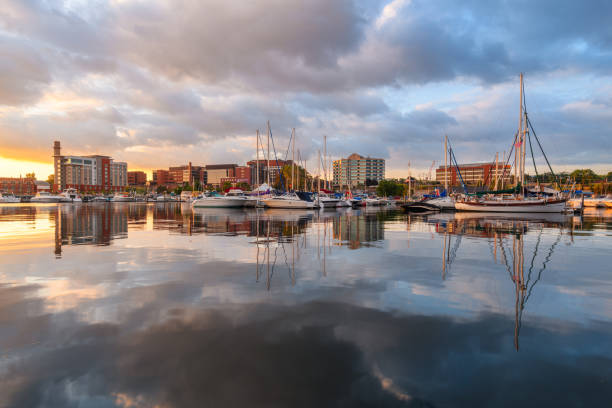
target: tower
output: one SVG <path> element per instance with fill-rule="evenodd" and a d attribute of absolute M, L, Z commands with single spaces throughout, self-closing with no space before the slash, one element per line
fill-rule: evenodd
<path fill-rule="evenodd" d="M 51 187 L 53 192 L 57 192 L 63 190 L 64 181 L 62 175 L 62 163 L 61 148 L 60 141 L 54 141 L 53 149 L 54 167 L 54 183 Z"/>

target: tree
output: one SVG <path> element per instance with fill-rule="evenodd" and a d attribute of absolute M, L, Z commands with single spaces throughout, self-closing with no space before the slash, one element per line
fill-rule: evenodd
<path fill-rule="evenodd" d="M 374 186 L 379 184 L 379 182 L 373 179 L 366 179 L 365 184 L 367 186 Z"/>
<path fill-rule="evenodd" d="M 31 173 L 26 173 L 25 177 L 28 178 L 35 179 L 36 177 L 35 178 L 35 173 L 33 172 Z"/>
<path fill-rule="evenodd" d="M 162 185 L 159 185 L 156 190 L 157 193 L 160 194 L 165 193 L 167 190 L 166 186 Z"/>
<path fill-rule="evenodd" d="M 47 179 L 47 181 L 51 187 L 52 186 L 54 185 L 54 174 L 50 174 Z"/>
<path fill-rule="evenodd" d="M 612 171 L 610 172 L 608 172 L 606 176 L 606 181 L 611 182 L 612 182 Z"/>
<path fill-rule="evenodd" d="M 247 191 L 251 188 L 249 184 L 245 182 L 239 182 L 241 183 L 237 183 L 237 188 L 239 188 L 245 191 Z"/>
<path fill-rule="evenodd" d="M 577 182 L 583 184 L 587 184 L 600 179 L 600 178 L 593 170 L 589 169 L 578 169 L 573 171 L 570 175 Z"/>
<path fill-rule="evenodd" d="M 232 183 L 228 182 L 230 181 L 226 181 L 222 184 L 221 189 L 223 191 L 225 191 L 231 188 L 232 187 Z"/>
<path fill-rule="evenodd" d="M 393 196 L 402 196 L 404 193 L 405 185 L 396 181 L 392 180 L 381 180 L 378 184 L 376 191 L 378 195 L 382 197 Z"/>

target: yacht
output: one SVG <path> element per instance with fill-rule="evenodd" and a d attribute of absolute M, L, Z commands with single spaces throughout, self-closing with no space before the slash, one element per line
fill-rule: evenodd
<path fill-rule="evenodd" d="M 4 194 L 0 192 L 0 203 L 18 203 L 22 200 L 18 197 L 17 197 L 13 194 L 4 193 Z"/>
<path fill-rule="evenodd" d="M 75 188 L 67 188 L 67 189 L 60 193 L 59 196 L 61 197 L 60 202 L 64 202 L 81 203 L 82 199 Z"/>
<path fill-rule="evenodd" d="M 126 193 L 122 193 L 116 192 L 113 196 L 110 201 L 113 202 L 130 202 L 135 200 L 133 198 L 130 194 Z"/>
<path fill-rule="evenodd" d="M 328 194 L 324 192 L 320 192 L 318 196 L 318 198 L 319 204 L 321 208 L 336 208 L 341 200 L 331 196 Z"/>
<path fill-rule="evenodd" d="M 266 207 L 273 208 L 300 209 L 315 209 L 315 202 L 308 195 L 309 200 L 304 199 L 300 197 L 297 193 L 293 192 L 292 193 L 288 193 L 278 196 L 274 196 L 266 198 L 262 200 Z M 304 198 L 308 198 L 305 195 Z"/>
<path fill-rule="evenodd" d="M 247 200 L 243 197 L 239 196 L 235 197 L 229 196 L 224 196 L 216 192 L 211 192 L 199 197 L 192 202 L 192 206 L 195 208 L 240 208 L 244 207 Z"/>
<path fill-rule="evenodd" d="M 50 192 L 46 192 L 40 191 L 42 192 L 38 192 L 35 196 L 30 199 L 30 202 L 35 203 L 57 203 L 61 201 L 62 197 L 58 195 L 51 194 Z"/>

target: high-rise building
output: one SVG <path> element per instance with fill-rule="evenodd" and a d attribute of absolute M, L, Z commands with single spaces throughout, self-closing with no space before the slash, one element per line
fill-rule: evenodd
<path fill-rule="evenodd" d="M 127 163 L 123 162 L 115 162 L 108 156 L 95 155 L 81 156 L 66 156 L 61 154 L 61 147 L 59 141 L 54 141 L 54 180 L 53 191 L 61 191 L 67 188 L 74 188 L 80 191 L 85 192 L 120 191 L 124 190 L 127 185 Z"/>
<path fill-rule="evenodd" d="M 487 185 L 493 183 L 497 177 L 507 183 L 511 181 L 511 165 L 498 164 L 496 173 L 496 165 L 494 161 L 488 163 L 481 163 L 459 164 L 458 166 L 448 166 L 446 173 L 449 185 L 460 185 L 460 179 L 457 171 L 457 167 L 465 184 L 476 185 Z M 445 173 L 445 167 L 441 166 L 436 169 L 436 180 L 444 185 Z"/>
<path fill-rule="evenodd" d="M 364 185 L 369 181 L 379 181 L 384 179 L 385 175 L 385 159 L 365 157 L 353 152 L 348 158 L 341 159 L 333 161 L 333 183 L 341 187 L 346 186 Z"/>

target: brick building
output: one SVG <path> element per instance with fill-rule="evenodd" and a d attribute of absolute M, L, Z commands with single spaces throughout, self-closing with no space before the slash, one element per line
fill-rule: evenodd
<path fill-rule="evenodd" d="M 145 186 L 147 181 L 147 176 L 145 172 L 141 171 L 129 171 L 128 173 L 127 171 L 128 185 L 131 186 Z"/>
<path fill-rule="evenodd" d="M 465 184 L 474 185 L 487 185 L 493 183 L 496 177 L 503 177 L 504 182 L 508 183 L 512 181 L 511 172 L 511 166 L 506 164 L 504 173 L 504 164 L 499 164 L 496 173 L 496 166 L 494 161 L 488 163 L 481 163 L 459 164 L 458 167 Z M 447 175 L 449 185 L 460 185 L 460 179 L 455 166 L 448 166 Z M 436 169 L 436 181 L 444 184 L 445 167 L 441 166 Z"/>
<path fill-rule="evenodd" d="M 36 179 L 32 177 L 24 177 L 14 178 L 4 177 L 0 177 L 0 192 L 10 193 L 14 194 L 18 196 L 31 195 L 35 195 L 37 191 Z"/>

